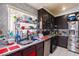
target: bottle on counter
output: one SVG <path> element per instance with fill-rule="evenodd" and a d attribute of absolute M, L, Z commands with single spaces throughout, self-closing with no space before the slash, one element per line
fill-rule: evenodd
<path fill-rule="evenodd" d="M 20 31 L 17 30 L 16 33 L 15 38 L 15 40 L 18 44 L 21 40 Z"/>

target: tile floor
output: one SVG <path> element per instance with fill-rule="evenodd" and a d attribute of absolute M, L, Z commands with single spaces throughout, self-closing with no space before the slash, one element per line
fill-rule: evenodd
<path fill-rule="evenodd" d="M 57 49 L 51 54 L 48 56 L 79 56 L 79 54 L 74 53 L 69 51 L 66 49 L 61 47 L 57 47 Z"/>

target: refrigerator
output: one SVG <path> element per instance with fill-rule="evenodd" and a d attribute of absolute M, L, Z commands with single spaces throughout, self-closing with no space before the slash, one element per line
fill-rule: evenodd
<path fill-rule="evenodd" d="M 79 21 L 71 21 L 69 22 L 68 23 L 68 28 L 69 32 L 68 41 L 68 50 L 72 51 L 73 52 L 79 53 L 79 30 L 78 32 L 79 26 Z"/>

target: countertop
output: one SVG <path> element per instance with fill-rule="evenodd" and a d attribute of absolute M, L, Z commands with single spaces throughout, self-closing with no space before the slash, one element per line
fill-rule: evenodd
<path fill-rule="evenodd" d="M 4 53 L 1 53 L 0 56 L 4 56 L 15 52 L 20 50 L 31 46 L 44 41 L 49 39 L 50 38 L 56 36 L 54 35 L 46 35 L 48 36 L 44 36 L 40 39 L 42 40 L 37 40 L 32 42 L 32 43 L 25 45 L 21 45 L 16 43 L 10 46 L 4 47 L 5 49 L 6 47 L 8 51 Z M 8 49 L 13 46 L 17 46 L 19 47 L 13 50 Z M 0 48 L 0 50 L 3 49 L 3 48 Z"/>

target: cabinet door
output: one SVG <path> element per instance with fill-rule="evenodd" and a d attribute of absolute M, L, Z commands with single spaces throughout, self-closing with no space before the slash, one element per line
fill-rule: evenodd
<path fill-rule="evenodd" d="M 58 36 L 58 40 L 57 45 L 61 47 L 67 48 L 68 41 L 68 37 L 62 36 Z"/>
<path fill-rule="evenodd" d="M 43 26 L 39 26 L 43 28 L 41 29 L 51 29 L 52 27 L 52 23 L 54 25 L 52 21 L 54 19 L 53 15 L 52 15 L 44 9 L 43 8 L 39 10 L 38 11 L 38 18 L 40 22 L 41 20 L 41 25 Z"/>
<path fill-rule="evenodd" d="M 43 48 L 39 48 L 37 51 L 37 56 L 43 56 L 44 55 L 43 52 L 44 54 Z"/>
<path fill-rule="evenodd" d="M 43 56 L 44 54 L 44 48 L 43 44 L 44 46 L 43 42 L 36 45 L 37 56 Z"/>
<path fill-rule="evenodd" d="M 23 50 L 23 56 L 36 56 L 37 54 L 36 53 L 35 46 L 30 46 L 32 47 L 29 47 Z"/>
<path fill-rule="evenodd" d="M 31 52 L 25 55 L 26 56 L 36 56 L 36 52 L 37 51 L 33 50 Z"/>
<path fill-rule="evenodd" d="M 48 56 L 50 53 L 50 39 L 44 42 L 44 56 Z"/>
<path fill-rule="evenodd" d="M 54 21 L 56 22 L 54 22 L 56 26 L 57 24 L 57 28 L 60 29 L 68 29 L 68 25 L 66 15 L 64 15 L 62 16 L 56 17 Z"/>

